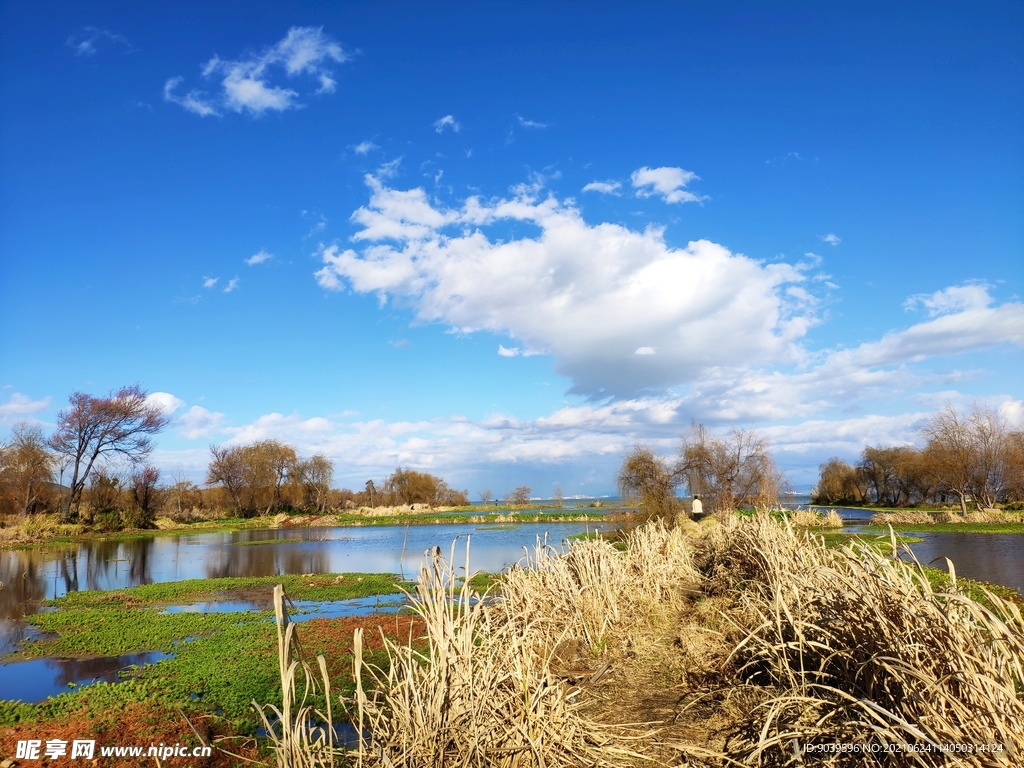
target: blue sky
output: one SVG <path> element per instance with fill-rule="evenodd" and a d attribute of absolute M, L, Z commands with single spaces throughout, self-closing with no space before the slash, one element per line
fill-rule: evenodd
<path fill-rule="evenodd" d="M 763 430 L 795 486 L 812 484 L 819 464 L 834 454 L 852 460 L 867 444 L 912 442 L 921 419 L 944 404 L 988 403 L 1016 427 L 1024 423 L 1024 8 L 1018 3 L 938 4 L 454 3 L 183 3 L 171 4 L 6 2 L 0 25 L 0 433 L 24 418 L 50 426 L 72 390 L 98 394 L 136 381 L 155 394 L 174 419 L 153 458 L 165 472 L 202 477 L 210 445 L 273 437 L 334 458 L 338 483 L 355 487 L 402 464 L 435 472 L 473 493 L 529 485 L 542 495 L 558 484 L 568 493 L 611 493 L 622 453 L 639 440 L 671 455 L 692 419 L 723 433 L 733 426 Z"/>

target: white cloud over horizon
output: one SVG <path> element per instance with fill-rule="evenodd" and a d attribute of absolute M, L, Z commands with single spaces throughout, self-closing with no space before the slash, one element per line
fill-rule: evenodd
<path fill-rule="evenodd" d="M 512 338 L 519 344 L 498 346 L 500 356 L 549 354 L 557 372 L 572 379 L 572 393 L 593 397 L 630 397 L 685 385 L 707 413 L 723 418 L 760 420 L 813 415 L 841 399 L 856 400 L 964 376 L 958 371 L 929 375 L 907 367 L 915 362 L 1009 344 L 1024 347 L 1024 303 L 1009 301 L 997 306 L 986 283 L 970 283 L 908 298 L 906 308 L 925 307 L 930 318 L 849 349 L 811 351 L 805 336 L 820 320 L 812 285 L 834 286 L 822 272 L 808 277 L 823 261 L 813 252 L 797 264 L 759 262 L 707 240 L 691 241 L 684 249 L 668 246 L 662 229 L 633 230 L 615 223 L 588 224 L 573 201 L 543 195 L 540 182 L 514 188 L 512 197 L 486 200 L 470 196 L 457 209 L 433 202 L 422 188 L 398 191 L 367 175 L 370 201 L 351 215 L 358 228 L 351 239 L 363 249 L 321 246 L 322 267 L 315 276 L 325 290 L 350 289 L 410 308 L 420 322 L 437 322 L 463 333 L 487 331 Z M 540 229 L 537 236 L 499 237 L 484 231 L 508 222 L 528 222 Z"/>
<path fill-rule="evenodd" d="M 216 55 L 202 67 L 202 76 L 207 79 L 219 77 L 220 90 L 212 94 L 194 88 L 184 95 L 178 95 L 178 88 L 184 81 L 183 76 L 171 77 L 165 83 L 163 91 L 164 99 L 202 117 L 219 115 L 226 111 L 245 112 L 257 117 L 268 111 L 283 111 L 302 107 L 297 91 L 270 83 L 272 74 L 280 69 L 289 80 L 300 75 L 311 77 L 319 83 L 316 94 L 329 94 L 336 90 L 336 82 L 329 64 L 347 62 L 352 57 L 320 27 L 292 27 L 282 40 L 260 53 L 233 60 L 222 59 Z"/>
<path fill-rule="evenodd" d="M 668 396 L 562 407 L 545 416 L 525 420 L 499 413 L 476 420 L 456 415 L 418 421 L 359 420 L 345 414 L 338 417 L 304 417 L 298 414 L 268 413 L 238 427 L 224 424 L 225 416 L 194 405 L 174 422 L 178 432 L 189 440 L 210 440 L 224 446 L 242 445 L 265 439 L 276 439 L 294 446 L 300 455 L 325 454 L 335 463 L 340 484 L 351 483 L 351 478 L 381 477 L 400 465 L 438 473 L 451 480 L 494 471 L 504 474 L 510 487 L 548 466 L 602 466 L 603 485 L 591 489 L 607 491 L 626 449 L 640 441 L 666 456 L 674 455 L 693 415 L 688 399 Z M 833 418 L 814 418 L 760 427 L 758 431 L 768 438 L 778 463 L 806 482 L 813 478 L 817 465 L 834 455 L 852 462 L 867 445 L 921 444 L 919 427 L 934 409 L 889 414 L 870 414 Z M 1014 429 L 1024 428 L 1024 402 L 1007 395 L 986 398 L 985 404 L 997 409 Z M 185 456 L 197 457 L 201 463 L 192 469 L 204 468 L 210 454 L 187 448 L 162 452 L 163 469 L 182 464 Z M 733 425 L 722 423 L 710 425 L 713 433 L 726 434 Z"/>

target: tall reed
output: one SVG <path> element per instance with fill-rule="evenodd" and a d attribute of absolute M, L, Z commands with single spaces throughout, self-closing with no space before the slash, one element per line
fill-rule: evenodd
<path fill-rule="evenodd" d="M 284 602 L 284 589 L 282 585 L 276 585 L 273 594 L 277 630 L 279 672 L 282 685 L 282 706 L 253 704 L 272 743 L 278 768 L 321 768 L 334 765 L 339 752 L 335 742 L 330 683 L 325 658 L 321 655 L 317 656 L 319 682 L 309 664 L 294 657 L 293 648 L 297 643 L 294 633 L 296 625 L 290 621 Z M 317 700 L 325 702 L 324 710 L 317 709 Z"/>
<path fill-rule="evenodd" d="M 488 603 L 462 584 L 451 565 L 435 551 L 421 570 L 411 605 L 426 627 L 426 650 L 417 650 L 411 641 L 403 644 L 383 638 L 388 663 L 380 667 L 363 662 L 361 629 L 355 635 L 356 720 L 360 738 L 357 753 L 358 765 L 431 768 L 448 765 L 514 768 L 521 766 L 612 766 L 631 753 L 615 744 L 616 730 L 584 718 L 572 689 L 551 674 L 548 658 L 536 653 L 529 637 L 531 623 L 510 622 L 502 602 Z"/>

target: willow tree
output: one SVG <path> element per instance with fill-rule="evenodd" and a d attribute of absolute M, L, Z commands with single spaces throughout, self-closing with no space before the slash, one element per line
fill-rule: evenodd
<path fill-rule="evenodd" d="M 22 517 L 34 511 L 43 504 L 53 477 L 55 458 L 48 446 L 39 426 L 22 422 L 13 426 L 11 439 L 5 444 L 0 445 L 0 485 L 10 499 L 11 504 Z"/>
<path fill-rule="evenodd" d="M 634 500 L 649 518 L 666 520 L 670 524 L 674 522 L 678 506 L 675 491 L 679 481 L 679 476 L 669 468 L 666 459 L 655 455 L 651 448 L 637 444 L 627 453 L 620 470 L 617 483 L 620 495 L 624 498 Z"/>

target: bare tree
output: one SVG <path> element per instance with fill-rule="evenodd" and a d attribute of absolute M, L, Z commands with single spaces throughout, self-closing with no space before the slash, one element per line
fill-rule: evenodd
<path fill-rule="evenodd" d="M 263 440 L 242 448 L 243 463 L 248 494 L 248 509 L 263 510 L 263 514 L 268 514 L 274 509 L 281 507 L 283 486 L 293 476 L 298 458 L 293 447 L 274 440 Z"/>
<path fill-rule="evenodd" d="M 68 459 L 68 465 L 72 472 L 69 489 L 62 507 L 62 518 L 69 519 L 78 514 L 83 489 L 98 460 L 117 458 L 136 464 L 143 462 L 153 448 L 152 437 L 163 429 L 170 421 L 157 404 L 148 403 L 146 393 L 138 384 L 112 391 L 106 398 L 99 398 L 80 392 L 74 392 L 69 398 L 70 407 L 59 412 L 57 419 L 57 429 L 50 439 L 51 448 Z"/>
<path fill-rule="evenodd" d="M 648 517 L 664 519 L 670 524 L 674 522 L 677 506 L 675 491 L 678 481 L 678 475 L 670 470 L 665 459 L 655 455 L 651 448 L 637 444 L 626 455 L 618 477 L 619 494 L 626 499 L 635 499 Z"/>
<path fill-rule="evenodd" d="M 219 447 L 210 445 L 212 458 L 208 468 L 206 483 L 210 485 L 220 485 L 228 495 L 231 503 L 236 510 L 242 511 L 243 507 L 242 495 L 246 482 L 243 456 L 240 447 Z"/>
<path fill-rule="evenodd" d="M 733 429 L 728 437 L 721 438 L 710 435 L 704 426 L 694 423 L 681 448 L 681 455 L 675 474 L 684 479 L 691 494 L 704 500 L 713 512 L 730 511 L 745 505 L 765 510 L 778 503 L 779 494 L 785 487 L 785 479 L 774 463 L 767 440 L 752 430 Z"/>
<path fill-rule="evenodd" d="M 40 427 L 23 422 L 13 426 L 11 438 L 6 445 L 0 446 L 0 481 L 9 491 L 13 497 L 19 514 L 24 516 L 35 510 L 42 500 L 47 488 L 53 477 L 55 458 L 48 447 Z"/>
<path fill-rule="evenodd" d="M 174 483 L 168 490 L 168 501 L 173 507 L 172 515 L 178 520 L 185 520 L 185 511 L 197 506 L 201 503 L 201 493 L 199 488 L 190 480 L 183 469 L 179 469 L 174 476 Z"/>
<path fill-rule="evenodd" d="M 563 508 L 564 496 L 561 486 L 556 486 L 553 492 L 552 498 L 554 506 L 558 508 Z"/>
<path fill-rule="evenodd" d="M 975 455 L 972 483 L 973 492 L 979 507 L 992 508 L 1003 492 L 1008 473 L 1007 459 L 1010 453 L 1008 442 L 1009 434 L 1005 420 L 993 409 L 975 405 L 969 417 L 973 447 Z"/>
<path fill-rule="evenodd" d="M 991 508 L 1004 493 L 1007 481 L 1013 476 L 1012 459 L 1014 454 L 1011 436 L 1002 417 L 993 410 L 975 404 L 970 414 L 961 414 L 948 403 L 944 408 L 927 421 L 920 430 L 927 442 L 925 450 L 929 466 L 939 487 L 956 495 L 960 503 L 961 511 L 966 514 L 968 500 L 972 498 L 980 510 L 983 505 Z"/>
<path fill-rule="evenodd" d="M 481 500 L 483 506 L 489 506 L 493 499 L 493 494 L 490 488 L 488 488 L 483 491 L 479 492 L 479 496 Z"/>
<path fill-rule="evenodd" d="M 846 502 L 857 502 L 863 499 L 857 471 L 852 465 L 834 456 L 827 462 L 819 466 L 820 475 L 818 484 L 812 495 L 814 503 L 823 504 L 836 504 Z"/>
<path fill-rule="evenodd" d="M 507 505 L 513 507 L 517 506 L 524 507 L 529 503 L 532 489 L 526 486 L 520 486 L 506 496 L 505 501 Z"/>

